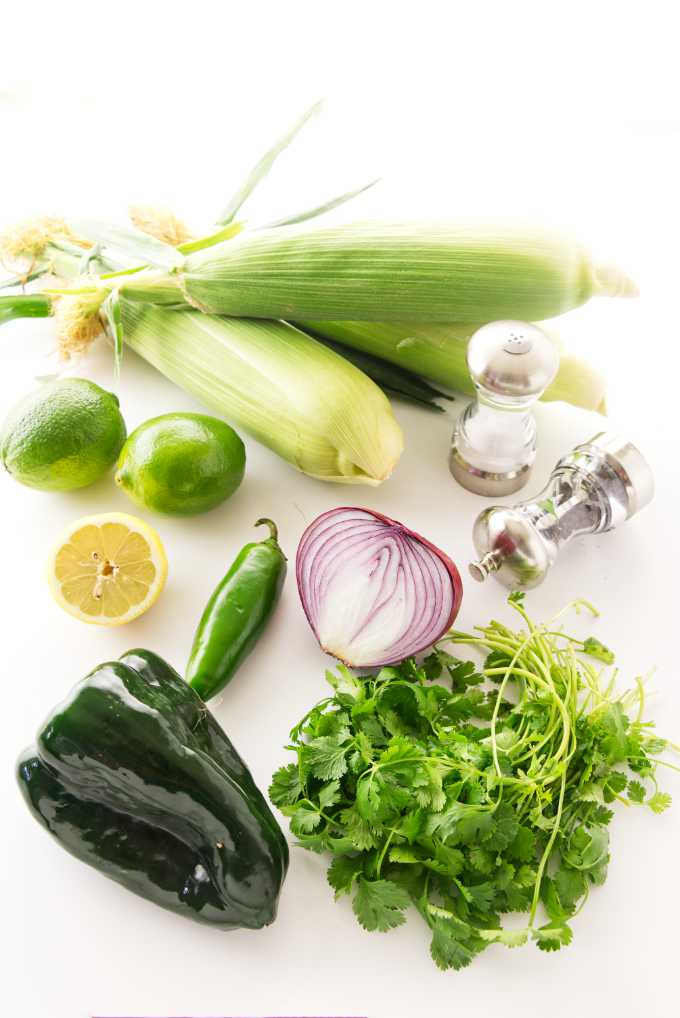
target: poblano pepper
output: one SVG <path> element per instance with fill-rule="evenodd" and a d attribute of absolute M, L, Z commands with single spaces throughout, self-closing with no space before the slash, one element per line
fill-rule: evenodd
<path fill-rule="evenodd" d="M 134 650 L 114 662 L 102 664 L 77 685 L 65 702 L 55 709 L 38 735 L 37 743 L 19 760 L 18 777 L 25 799 L 33 814 L 67 851 L 148 900 L 186 917 L 226 929 L 241 927 L 256 929 L 273 922 L 288 863 L 288 848 L 284 837 L 247 767 L 199 697 L 162 659 L 147 650 Z"/>

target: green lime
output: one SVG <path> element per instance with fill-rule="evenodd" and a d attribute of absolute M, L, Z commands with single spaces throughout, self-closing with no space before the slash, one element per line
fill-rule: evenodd
<path fill-rule="evenodd" d="M 43 490 L 66 491 L 87 486 L 102 477 L 114 464 L 126 437 L 126 427 L 120 412 L 118 398 L 87 379 L 65 378 L 45 384 L 22 399 L 10 412 L 4 424 L 0 441 L 0 453 L 4 467 L 19 483 Z"/>
<path fill-rule="evenodd" d="M 139 506 L 155 512 L 170 515 L 192 515 L 208 511 L 221 503 L 239 487 L 245 472 L 245 448 L 240 438 L 228 424 L 211 416 L 189 413 L 170 413 L 148 420 L 133 431 L 120 453 L 115 480 Z"/>

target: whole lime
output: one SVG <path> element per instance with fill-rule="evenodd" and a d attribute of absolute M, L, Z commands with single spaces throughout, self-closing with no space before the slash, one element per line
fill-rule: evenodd
<path fill-rule="evenodd" d="M 148 420 L 133 431 L 121 451 L 115 477 L 116 483 L 142 508 L 168 515 L 192 515 L 208 511 L 227 499 L 240 486 L 245 470 L 245 448 L 240 438 L 228 424 L 214 417 L 191 413 L 170 413 Z"/>
<path fill-rule="evenodd" d="M 114 464 L 126 437 L 126 426 L 121 414 L 117 397 L 89 380 L 78 378 L 66 378 L 45 384 L 22 399 L 10 412 L 4 424 L 0 440 L 0 454 L 4 467 L 20 483 L 38 489 L 56 491 L 68 491 L 89 485 L 101 478 Z"/>

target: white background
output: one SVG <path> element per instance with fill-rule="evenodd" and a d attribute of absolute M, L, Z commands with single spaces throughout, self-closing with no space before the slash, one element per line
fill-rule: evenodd
<path fill-rule="evenodd" d="M 604 613 L 592 630 L 615 649 L 627 679 L 656 665 L 651 708 L 664 733 L 680 736 L 677 652 L 678 513 L 678 181 L 680 177 L 677 48 L 671 3 L 403 4 L 362 3 L 119 3 L 36 4 L 3 15 L 3 54 L 0 69 L 0 225 L 34 213 L 122 217 L 128 202 L 170 205 L 198 226 L 209 224 L 255 157 L 317 97 L 327 97 L 327 111 L 280 163 L 247 212 L 259 222 L 311 205 L 382 173 L 385 182 L 342 216 L 526 215 L 569 225 L 600 252 L 621 262 L 641 285 L 638 302 L 597 302 L 564 318 L 562 332 L 606 368 L 611 381 L 610 422 L 639 444 L 657 473 L 657 500 L 623 530 L 573 546 L 528 606 L 543 618 L 574 596 L 590 597 Z M 75 495 L 41 495 L 1 477 L 4 689 L 2 759 L 4 1009 L 16 1018 L 83 1018 L 90 1015 L 364 1015 L 381 1018 L 427 1014 L 668 1016 L 677 1008 L 680 809 L 659 817 L 634 809 L 613 823 L 611 876 L 574 923 L 574 944 L 556 955 L 491 948 L 465 972 L 441 974 L 432 965 L 419 919 L 388 935 L 366 934 L 356 924 L 347 901 L 334 905 L 321 859 L 295 849 L 276 924 L 263 932 L 215 933 L 154 909 L 58 850 L 25 812 L 12 778 L 14 760 L 54 703 L 92 666 L 135 645 L 148 645 L 182 669 L 202 605 L 261 514 L 276 518 L 291 560 L 302 529 L 318 512 L 348 501 L 372 506 L 415 526 L 466 566 L 472 521 L 483 502 L 455 487 L 445 464 L 451 422 L 399 405 L 408 448 L 393 478 L 378 490 L 327 487 L 295 473 L 267 451 L 248 441 L 248 476 L 236 497 L 209 516 L 187 521 L 155 520 L 171 559 L 168 588 L 150 615 L 120 631 L 85 627 L 62 613 L 49 598 L 43 575 L 46 552 L 62 526 L 83 513 L 131 508 L 109 479 Z M 323 660 L 303 619 L 291 575 L 270 631 L 214 709 L 264 787 L 280 762 L 289 727 L 323 692 Z M 25 322 L 3 328 L 2 413 L 49 368 L 50 324 Z M 119 396 L 130 429 L 153 414 L 199 406 L 127 353 Z M 542 484 L 556 457 L 600 428 L 600 420 L 553 404 L 539 412 L 541 446 L 533 485 Z M 505 612 L 502 588 L 492 583 L 468 585 L 458 623 L 466 628 Z M 100 345 L 76 371 L 111 387 L 109 351 Z M 677 776 L 669 771 L 665 787 L 678 793 Z"/>

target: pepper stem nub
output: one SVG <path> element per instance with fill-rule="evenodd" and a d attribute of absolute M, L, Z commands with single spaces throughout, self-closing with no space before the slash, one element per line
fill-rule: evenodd
<path fill-rule="evenodd" d="M 266 540 L 272 540 L 276 543 L 278 543 L 278 529 L 275 523 L 271 519 L 265 518 L 260 518 L 255 522 L 254 526 L 259 526 L 264 525 L 268 527 L 270 532 L 269 536 Z"/>

